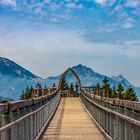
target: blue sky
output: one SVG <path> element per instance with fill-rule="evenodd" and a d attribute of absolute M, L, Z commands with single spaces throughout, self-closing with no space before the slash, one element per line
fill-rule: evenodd
<path fill-rule="evenodd" d="M 68 67 L 81 63 L 90 67 L 94 70 L 109 76 L 122 74 L 134 84 L 140 86 L 140 45 L 140 33 L 139 29 L 140 25 L 140 0 L 23 0 L 0 0 L 0 56 L 7 57 L 13 60 L 27 68 L 36 74 L 45 77 L 58 74 L 64 71 Z"/>

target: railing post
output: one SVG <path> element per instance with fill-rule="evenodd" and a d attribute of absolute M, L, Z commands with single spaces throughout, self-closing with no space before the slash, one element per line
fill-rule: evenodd
<path fill-rule="evenodd" d="M 128 133 L 127 135 L 127 125 L 125 120 L 125 136 L 124 140 L 128 140 L 127 137 Z M 124 108 L 125 112 L 124 114 L 126 115 L 126 107 Z"/>
<path fill-rule="evenodd" d="M 8 140 L 10 137 L 10 133 L 8 133 L 9 131 L 10 130 L 3 132 L 1 135 L 1 140 Z M 10 115 L 9 114 L 7 115 L 2 115 L 2 125 L 4 125 L 8 123 L 9 121 Z M 5 118 L 5 116 L 6 116 L 6 117 Z"/>

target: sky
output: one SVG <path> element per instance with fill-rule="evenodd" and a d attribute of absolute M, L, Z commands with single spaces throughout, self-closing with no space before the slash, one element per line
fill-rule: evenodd
<path fill-rule="evenodd" d="M 46 77 L 59 74 L 69 67 L 78 64 L 82 64 L 92 68 L 93 70 L 106 75 L 109 76 L 122 74 L 132 83 L 137 86 L 140 86 L 140 35 L 140 0 L 23 0 L 0 0 L 0 56 L 8 58 L 16 62 L 36 74 L 45 78 Z"/>

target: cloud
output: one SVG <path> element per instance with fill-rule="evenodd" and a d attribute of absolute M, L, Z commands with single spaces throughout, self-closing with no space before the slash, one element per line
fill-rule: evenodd
<path fill-rule="evenodd" d="M 140 1 L 138 0 L 127 0 L 125 4 L 126 8 L 127 7 L 135 8 L 140 6 Z"/>
<path fill-rule="evenodd" d="M 43 2 L 47 4 L 50 4 L 51 2 L 51 0 L 44 0 Z"/>
<path fill-rule="evenodd" d="M 124 23 L 123 27 L 127 29 L 132 28 L 134 25 L 134 20 L 133 19 L 129 17 L 130 18 L 127 18 L 124 22 Z"/>
<path fill-rule="evenodd" d="M 1 0 L 0 3 L 0 4 L 13 6 L 15 7 L 16 5 L 16 0 Z"/>
<path fill-rule="evenodd" d="M 99 64 L 101 70 L 109 71 L 109 66 L 115 68 L 119 67 L 120 69 L 119 74 L 123 68 L 128 72 L 128 70 L 134 68 L 132 60 L 135 60 L 135 64 L 138 65 L 140 57 L 140 48 L 138 42 L 130 43 L 118 43 L 114 44 L 111 42 L 118 40 L 131 40 L 140 38 L 138 28 L 140 24 L 136 24 L 135 18 L 132 13 L 133 9 L 129 10 L 125 7 L 126 5 L 121 3 L 123 1 L 119 1 L 114 9 L 112 8 L 106 8 L 106 6 L 110 6 L 117 0 L 90 0 L 86 1 L 78 0 L 66 0 L 60 1 L 44 0 L 40 1 L 32 0 L 30 4 L 29 4 L 28 0 L 22 1 L 11 0 L 0 0 L 0 3 L 4 5 L 17 6 L 18 11 L 12 13 L 13 8 L 3 11 L 4 15 L 1 14 L 1 19 L 5 21 L 1 22 L 0 28 L 2 31 L 2 33 L 0 29 L 0 55 L 11 58 L 15 60 L 32 71 L 38 74 L 43 76 L 52 75 L 62 71 L 63 68 L 72 65 L 80 63 L 87 64 L 95 64 L 98 68 Z M 138 1 L 134 0 L 128 0 L 123 2 L 132 7 L 136 7 L 138 5 Z M 129 66 L 126 66 L 126 69 L 121 67 L 124 64 L 121 62 L 125 60 L 126 62 L 130 62 Z M 59 28 L 59 30 L 55 28 L 49 28 L 42 30 L 42 28 L 49 27 L 50 22 L 52 26 Z M 93 9 L 93 11 L 89 11 L 89 7 Z M 8 14 L 9 18 L 7 15 L 7 11 L 13 14 Z M 36 26 L 36 29 L 32 29 L 32 26 Z M 76 9 L 84 9 L 84 10 L 79 11 Z M 99 7 L 95 6 L 95 1 Z M 42 20 L 39 20 L 39 17 L 42 17 Z M 3 29 L 3 23 L 6 26 Z M 117 72 L 118 68 L 113 70 Z M 5 23 L 9 23 L 7 27 Z M 23 24 L 21 28 L 19 24 Z M 139 71 L 140 71 L 140 66 L 138 66 Z M 30 20 L 28 16 L 32 17 Z M 88 35 L 86 36 L 86 30 Z M 14 54 L 16 49 L 16 55 Z M 139 75 L 139 72 L 136 74 Z M 92 39 L 92 41 L 88 40 Z"/>
<path fill-rule="evenodd" d="M 110 6 L 111 6 L 115 4 L 116 0 L 94 0 L 95 2 L 104 6 L 104 5 L 107 6 L 105 5 Z"/>
<path fill-rule="evenodd" d="M 101 4 L 105 4 L 107 0 L 95 0 L 95 2 Z"/>
<path fill-rule="evenodd" d="M 73 2 L 70 2 L 66 4 L 66 7 L 72 9 L 79 9 L 79 10 L 84 8 L 85 7 L 81 4 L 77 4 Z"/>
<path fill-rule="evenodd" d="M 39 14 L 43 16 L 47 16 L 48 15 L 46 11 L 45 13 L 44 9 L 43 11 L 41 7 L 36 7 L 38 8 L 35 8 L 34 12 L 35 14 Z"/>
<path fill-rule="evenodd" d="M 126 0 L 124 4 L 124 6 L 132 8 L 136 8 L 140 6 L 140 1 L 138 0 Z M 109 4 L 107 5 L 112 5 L 116 3 L 118 2 L 117 1 L 119 0 L 93 0 L 97 3 L 102 5 Z M 120 2 L 117 3 L 120 3 L 119 5 L 122 3 Z"/>
<path fill-rule="evenodd" d="M 38 65 L 39 65 L 41 69 L 45 66 L 43 65 L 49 66 L 52 64 L 58 63 L 63 66 L 75 63 L 83 63 L 87 61 L 88 63 L 92 63 L 92 62 L 95 58 L 102 59 L 102 61 L 108 61 L 109 58 L 117 59 L 119 57 L 118 56 L 123 59 L 125 58 L 130 59 L 140 58 L 139 51 L 140 53 L 140 48 L 138 47 L 134 48 L 132 43 L 119 44 L 97 43 L 92 42 L 92 43 L 85 40 L 82 36 L 82 34 L 75 31 L 66 30 L 60 30 L 56 29 L 48 31 L 47 30 L 41 31 L 34 30 L 24 31 L 22 28 L 22 35 L 21 32 L 17 32 L 12 35 L 11 36 L 11 32 L 8 36 L 0 39 L 0 50 L 1 50 L 0 54 L 1 56 L 5 55 L 7 57 L 11 57 L 17 60 L 23 61 L 22 62 L 22 64 L 30 65 L 31 70 L 36 72 L 37 73 L 41 73 L 41 75 L 44 75 L 45 71 L 41 72 L 40 69 L 37 69 Z M 125 49 L 121 46 L 125 46 L 125 47 L 129 46 L 130 48 L 129 49 Z M 50 69 L 46 67 L 48 73 L 51 73 Z M 32 62 L 34 62 L 33 66 L 32 68 Z M 56 69 L 55 73 L 57 71 L 57 67 Z M 15 49 L 16 51 L 16 56 L 15 53 Z"/>
<path fill-rule="evenodd" d="M 113 43 L 126 46 L 135 46 L 133 47 L 138 46 L 140 45 L 140 41 L 139 40 L 135 40 L 131 41 L 130 40 L 124 41 L 120 40 L 122 41 L 117 41 Z"/>
<path fill-rule="evenodd" d="M 76 8 L 77 7 L 75 3 L 68 3 L 66 6 L 66 7 L 71 8 Z"/>
<path fill-rule="evenodd" d="M 133 24 L 130 22 L 125 22 L 123 26 L 124 28 L 128 29 L 133 27 Z"/>

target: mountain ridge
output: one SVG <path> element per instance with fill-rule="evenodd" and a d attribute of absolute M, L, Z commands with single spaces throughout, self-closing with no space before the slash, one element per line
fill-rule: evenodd
<path fill-rule="evenodd" d="M 35 75 L 29 71 L 22 67 L 16 63 L 12 61 L 9 59 L 2 57 L 0 57 L 0 73 L 1 77 L 3 75 L 7 76 L 5 75 L 10 75 L 14 77 L 18 77 L 21 78 L 19 77 L 24 78 L 37 78 L 39 77 Z"/>
<path fill-rule="evenodd" d="M 114 85 L 118 85 L 119 82 L 123 84 L 126 88 L 130 86 L 132 86 L 132 84 L 123 76 L 121 74 L 117 76 L 109 77 L 105 75 L 103 75 L 99 73 L 94 71 L 90 68 L 84 65 L 80 64 L 77 65 L 72 67 L 72 69 L 76 72 L 83 83 L 84 86 L 92 86 L 93 83 L 95 83 L 94 85 L 98 83 L 100 83 L 100 85 L 105 77 L 111 82 L 112 86 Z M 69 82 L 69 80 L 70 78 L 72 82 L 73 80 L 71 78 L 73 74 L 70 72 L 68 72 L 66 76 L 66 77 Z M 60 75 L 56 76 L 47 77 L 49 78 L 47 79 L 54 80 L 58 79 L 62 76 Z M 86 80 L 84 79 L 89 79 L 89 82 L 88 80 L 84 81 Z M 92 85 L 91 82 L 91 81 L 93 81 Z"/>
<path fill-rule="evenodd" d="M 17 100 L 22 92 L 27 86 L 31 86 L 35 87 L 38 82 L 42 84 L 43 86 L 47 85 L 47 87 L 49 87 L 53 85 L 54 82 L 57 85 L 62 74 L 60 74 L 56 76 L 51 76 L 45 79 L 39 77 L 35 75 L 21 66 L 10 60 L 6 58 L 0 57 L 0 96 L 1 96 Z M 72 67 L 72 68 L 78 75 L 82 82 L 82 85 L 85 86 L 93 86 L 97 84 L 98 83 L 102 84 L 103 79 L 106 77 L 109 81 L 111 86 L 117 86 L 119 82 L 126 88 L 130 86 L 131 86 L 135 87 L 123 76 L 122 75 L 110 77 L 106 76 L 92 70 L 91 68 L 81 64 L 77 65 Z M 77 81 L 73 74 L 70 72 L 68 72 L 66 76 L 66 78 L 69 83 Z M 139 94 L 140 92 L 140 88 L 136 86 L 136 90 Z"/>

